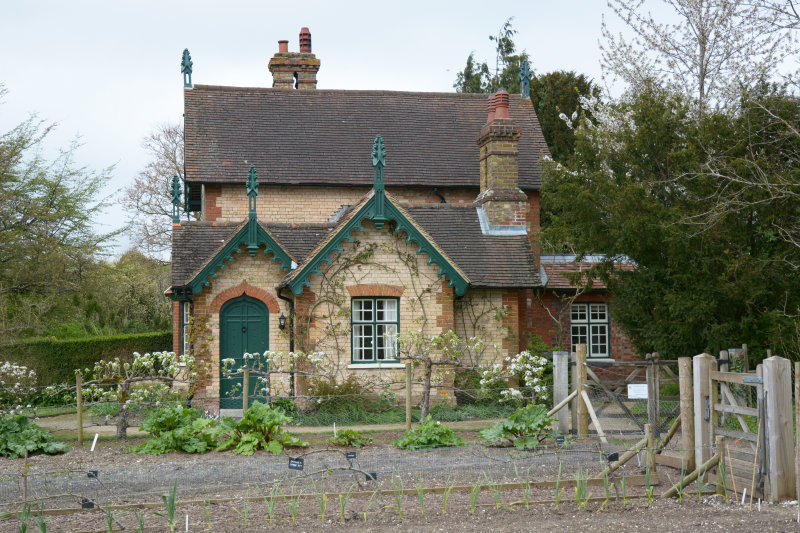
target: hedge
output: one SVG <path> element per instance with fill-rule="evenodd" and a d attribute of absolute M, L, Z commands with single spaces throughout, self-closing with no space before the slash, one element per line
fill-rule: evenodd
<path fill-rule="evenodd" d="M 90 367 L 98 360 L 118 357 L 122 360 L 132 360 L 132 352 L 141 353 L 172 350 L 172 331 L 105 336 L 66 340 L 58 340 L 50 338 L 36 338 L 0 346 L 0 361 L 8 361 L 23 365 L 36 371 L 38 378 L 38 385 L 48 385 L 66 382 L 73 382 L 75 378 L 75 370 Z"/>

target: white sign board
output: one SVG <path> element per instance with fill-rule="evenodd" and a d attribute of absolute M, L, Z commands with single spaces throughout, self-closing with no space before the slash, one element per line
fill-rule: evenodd
<path fill-rule="evenodd" d="M 647 384 L 628 384 L 628 399 L 648 399 L 648 388 Z"/>

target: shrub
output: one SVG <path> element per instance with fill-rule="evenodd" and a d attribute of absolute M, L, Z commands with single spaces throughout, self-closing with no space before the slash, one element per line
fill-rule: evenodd
<path fill-rule="evenodd" d="M 288 398 L 274 398 L 272 402 L 273 409 L 279 409 L 283 410 L 286 415 L 295 418 L 299 412 L 299 409 L 292 399 Z"/>
<path fill-rule="evenodd" d="M 6 416 L 0 420 L 0 456 L 15 458 L 25 457 L 26 451 L 30 454 L 41 453 L 52 455 L 68 451 L 67 445 L 60 442 L 55 442 L 54 438 L 28 418 L 24 416 Z"/>
<path fill-rule="evenodd" d="M 517 448 L 531 447 L 539 444 L 549 433 L 550 424 L 555 420 L 547 415 L 547 408 L 543 405 L 529 405 L 515 411 L 507 420 L 500 422 L 489 428 L 480 431 L 481 437 L 490 442 L 496 442 L 506 440 Z"/>
<path fill-rule="evenodd" d="M 175 451 L 181 451 L 189 453 L 205 453 L 216 446 L 212 430 L 216 424 L 215 419 L 203 418 L 200 409 L 185 409 L 179 406 L 172 408 L 159 408 L 150 413 L 142 424 L 141 429 L 150 433 L 150 438 L 136 449 L 137 453 L 144 454 L 157 455 Z"/>
<path fill-rule="evenodd" d="M 341 446 L 353 447 L 360 448 L 372 442 L 373 439 L 365 436 L 360 432 L 352 430 L 341 430 L 336 437 L 328 438 L 328 442 Z"/>
<path fill-rule="evenodd" d="M 409 431 L 401 438 L 393 442 L 395 447 L 411 450 L 463 445 L 463 440 L 448 427 L 433 419 L 429 414 L 422 423 Z"/>
<path fill-rule="evenodd" d="M 36 376 L 36 372 L 22 365 L 9 362 L 3 362 L 0 366 L 0 412 L 12 409 L 16 406 L 26 402 L 27 398 L 35 392 Z"/>
<path fill-rule="evenodd" d="M 81 339 L 58 340 L 51 338 L 36 338 L 8 344 L 0 345 L 0 360 L 14 359 L 18 363 L 36 371 L 41 385 L 49 385 L 66 382 L 74 385 L 74 369 L 93 366 L 96 361 L 118 357 L 124 361 L 130 361 L 134 352 L 154 352 L 172 349 L 172 334 L 169 330 L 163 332 L 92 337 Z"/>
<path fill-rule="evenodd" d="M 292 436 L 281 427 L 285 423 L 292 422 L 292 418 L 288 416 L 280 409 L 273 409 L 263 403 L 256 403 L 245 411 L 242 419 L 238 421 L 230 417 L 223 418 L 220 424 L 211 432 L 216 436 L 225 439 L 217 448 L 218 451 L 223 451 L 233 447 L 234 454 L 251 455 L 257 450 L 264 449 L 275 455 L 280 454 L 286 446 L 308 447 L 308 443 Z"/>

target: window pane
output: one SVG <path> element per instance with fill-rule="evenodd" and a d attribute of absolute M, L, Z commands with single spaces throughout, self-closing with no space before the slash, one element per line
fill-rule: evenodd
<path fill-rule="evenodd" d="M 606 304 L 591 304 L 590 309 L 590 319 L 592 322 L 597 321 L 607 321 L 607 309 Z"/>
<path fill-rule="evenodd" d="M 358 299 L 360 300 L 352 300 L 353 310 L 352 314 L 354 322 L 373 322 L 373 300 Z"/>
<path fill-rule="evenodd" d="M 571 307 L 571 321 L 580 321 L 585 322 L 587 319 L 587 308 L 586 304 L 573 304 Z"/>
<path fill-rule="evenodd" d="M 376 302 L 376 321 L 383 322 L 397 322 L 397 300 L 379 299 Z"/>
<path fill-rule="evenodd" d="M 593 325 L 591 327 L 591 350 L 590 352 L 591 356 L 607 356 L 608 352 L 608 326 L 605 324 Z"/>
<path fill-rule="evenodd" d="M 380 324 L 376 326 L 376 332 L 377 360 L 389 360 L 396 359 L 396 325 L 392 324 L 382 325 Z"/>
<path fill-rule="evenodd" d="M 575 352 L 578 344 L 587 344 L 587 325 L 573 325 L 571 329 L 572 329 L 572 351 Z"/>
<path fill-rule="evenodd" d="M 369 361 L 374 360 L 373 347 L 373 325 L 363 324 L 365 325 L 353 325 L 353 361 Z"/>

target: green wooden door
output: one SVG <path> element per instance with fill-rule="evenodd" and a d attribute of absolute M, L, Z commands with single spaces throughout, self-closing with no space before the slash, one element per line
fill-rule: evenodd
<path fill-rule="evenodd" d="M 269 314 L 265 304 L 255 299 L 247 296 L 243 296 L 225 303 L 220 312 L 220 361 L 226 358 L 235 359 L 234 370 L 244 365 L 243 353 L 262 353 L 268 349 L 268 324 Z M 242 399 L 229 399 L 232 395 L 241 396 L 242 377 L 226 378 L 221 375 L 220 386 L 220 409 L 242 409 Z M 251 376 L 249 385 L 251 399 L 253 397 L 258 380 L 256 376 Z M 239 392 L 233 393 L 234 389 Z"/>

